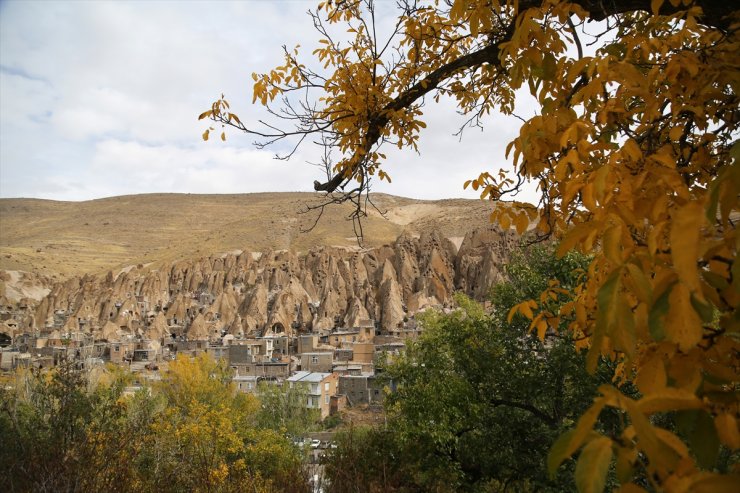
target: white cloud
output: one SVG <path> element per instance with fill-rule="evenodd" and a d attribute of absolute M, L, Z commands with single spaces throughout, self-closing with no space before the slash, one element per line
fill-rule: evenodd
<path fill-rule="evenodd" d="M 131 193 L 160 192 L 223 193 L 239 193 L 272 190 L 308 190 L 307 186 L 311 181 L 311 170 L 297 163 L 288 163 L 274 160 L 269 152 L 211 142 L 202 146 L 184 147 L 169 145 L 153 145 L 109 139 L 98 143 L 89 171 L 102 189 L 125 188 Z"/>
<path fill-rule="evenodd" d="M 72 200 L 145 192 L 233 193 L 240 192 L 309 190 L 314 179 L 322 179 L 319 171 L 303 162 L 319 160 L 313 146 L 307 146 L 288 163 L 272 160 L 272 152 L 251 148 L 252 138 L 231 133 L 227 143 L 200 141 L 204 125 L 195 118 L 223 91 L 242 120 L 254 122 L 265 114 L 251 103 L 251 73 L 265 71 L 282 61 L 282 45 L 303 44 L 302 52 L 308 57 L 318 39 L 305 12 L 315 1 L 251 2 L 74 2 L 32 1 L 0 3 L 0 196 L 28 196 Z M 486 131 L 468 130 L 460 143 L 452 134 L 462 122 L 450 102 L 426 108 L 428 127 L 421 137 L 421 155 L 388 149 L 389 160 L 386 169 L 393 179 L 393 185 L 378 184 L 374 190 L 419 198 L 476 197 L 475 192 L 461 190 L 463 182 L 483 170 L 497 170 L 504 165 L 503 149 L 519 126 L 495 116 L 487 124 Z"/>

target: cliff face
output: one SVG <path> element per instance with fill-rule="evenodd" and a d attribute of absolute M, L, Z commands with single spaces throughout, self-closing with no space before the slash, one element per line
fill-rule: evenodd
<path fill-rule="evenodd" d="M 301 255 L 288 251 L 245 252 L 178 262 L 166 268 L 152 269 L 141 266 L 113 275 L 76 277 L 54 285 L 36 307 L 29 323 L 40 329 L 53 326 L 55 317 L 66 316 L 65 330 L 92 332 L 120 330 L 143 334 L 158 334 L 169 329 L 195 340 L 218 336 L 224 331 L 242 336 L 301 331 L 326 332 L 335 327 L 354 327 L 370 319 L 378 320 L 381 330 L 392 331 L 402 326 L 405 318 L 428 307 L 450 305 L 452 292 L 460 290 L 477 299 L 484 299 L 492 283 L 502 279 L 503 265 L 516 242 L 516 235 L 491 227 L 467 233 L 458 249 L 452 241 L 433 230 L 416 237 L 406 234 L 399 237 L 394 244 L 361 251 L 353 251 L 331 247 L 319 247 Z"/>

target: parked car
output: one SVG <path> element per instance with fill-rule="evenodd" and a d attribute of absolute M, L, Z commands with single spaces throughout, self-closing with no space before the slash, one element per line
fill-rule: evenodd
<path fill-rule="evenodd" d="M 321 441 L 317 439 L 313 439 L 311 442 L 311 448 L 316 449 L 320 447 L 321 445 Z"/>

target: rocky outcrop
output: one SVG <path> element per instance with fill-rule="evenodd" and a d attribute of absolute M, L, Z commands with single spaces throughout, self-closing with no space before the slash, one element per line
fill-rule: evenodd
<path fill-rule="evenodd" d="M 455 260 L 455 287 L 475 299 L 483 299 L 487 297 L 490 287 L 504 279 L 504 272 L 503 267 L 507 261 L 510 253 L 517 245 L 519 238 L 513 231 L 503 232 L 498 226 L 492 225 L 486 228 L 474 230 L 465 235 Z"/>
<path fill-rule="evenodd" d="M 134 267 L 115 274 L 77 278 L 54 284 L 37 305 L 27 324 L 43 331 L 63 327 L 65 331 L 86 330 L 101 338 L 138 334 L 150 340 L 159 340 L 172 334 L 200 340 L 218 338 L 227 333 L 237 338 L 268 334 L 307 332 L 325 333 L 335 328 L 351 328 L 373 319 L 381 330 L 392 332 L 401 328 L 417 312 L 433 306 L 450 306 L 454 292 L 460 290 L 477 299 L 485 299 L 492 284 L 503 279 L 503 267 L 518 238 L 514 234 L 490 227 L 467 233 L 459 250 L 452 241 L 433 229 L 418 236 L 403 234 L 391 245 L 357 251 L 333 247 L 320 247 L 299 255 L 291 251 L 242 252 L 177 262 L 165 267 Z"/>

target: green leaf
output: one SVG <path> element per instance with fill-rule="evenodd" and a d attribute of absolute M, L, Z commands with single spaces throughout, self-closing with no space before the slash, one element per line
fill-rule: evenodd
<path fill-rule="evenodd" d="M 615 269 L 600 288 L 597 296 L 598 304 L 598 309 L 592 343 L 587 364 L 590 368 L 595 366 L 594 356 L 591 351 L 600 351 L 600 343 L 604 336 L 609 335 L 613 327 L 619 320 L 620 289 L 621 269 Z M 616 330 L 620 330 L 618 325 Z"/>
<path fill-rule="evenodd" d="M 719 447 L 720 443 L 712 417 L 706 411 L 699 411 L 697 415 L 693 430 L 689 437 L 691 448 L 700 466 L 705 469 L 712 469 L 716 463 L 719 453 Z"/>
<path fill-rule="evenodd" d="M 652 296 L 652 288 L 647 278 L 642 270 L 636 265 L 631 263 L 626 265 L 628 271 L 634 282 L 633 286 L 635 290 L 635 294 L 640 301 L 649 302 Z"/>
<path fill-rule="evenodd" d="M 740 488 L 740 478 L 736 475 L 728 475 L 722 476 L 716 475 L 699 481 L 693 484 L 691 490 L 695 493 L 736 493 Z"/>
<path fill-rule="evenodd" d="M 585 446 L 579 457 L 575 471 L 575 480 L 579 492 L 584 493 L 599 493 L 603 491 L 606 481 L 606 477 L 612 457 L 612 439 L 603 436 L 593 440 Z"/>
<path fill-rule="evenodd" d="M 695 311 L 699 314 L 701 318 L 704 323 L 709 323 L 713 320 L 714 316 L 714 311 L 711 304 L 701 301 L 692 293 L 690 297 L 691 304 Z"/>
<path fill-rule="evenodd" d="M 556 74 L 556 60 L 554 56 L 551 52 L 547 52 L 544 57 L 542 69 L 542 79 L 548 81 L 554 79 Z"/>

